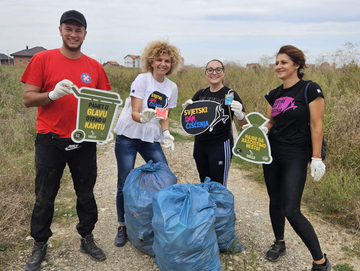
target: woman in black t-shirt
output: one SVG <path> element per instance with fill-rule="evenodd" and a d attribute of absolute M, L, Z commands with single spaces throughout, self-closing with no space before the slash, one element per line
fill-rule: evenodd
<path fill-rule="evenodd" d="M 246 124 L 244 109 L 239 95 L 234 91 L 223 85 L 223 79 L 225 75 L 224 65 L 221 61 L 214 59 L 207 63 L 205 72 L 206 78 L 210 86 L 205 89 L 201 89 L 193 96 L 192 100 L 187 100 L 183 105 L 183 109 L 194 101 L 205 100 L 211 100 L 220 103 L 224 113 L 224 116 L 228 118 L 225 122 L 219 121 L 214 127 L 212 131 L 209 129 L 203 133 L 195 136 L 194 150 L 193 154 L 199 174 L 202 183 L 206 177 L 210 177 L 212 181 L 220 182 L 226 188 L 229 169 L 232 156 L 233 138 L 231 131 L 231 125 L 234 115 L 238 120 L 240 125 Z M 225 95 L 233 92 L 234 98 L 231 105 L 225 105 Z"/>
<path fill-rule="evenodd" d="M 277 55 L 275 72 L 283 82 L 281 86 L 269 92 L 265 97 L 268 103 L 267 108 L 267 116 L 270 120 L 266 126 L 269 131 L 269 140 L 271 147 L 273 159 L 272 163 L 268 165 L 263 165 L 263 170 L 270 201 L 270 216 L 275 237 L 275 241 L 267 253 L 267 258 L 271 261 L 278 261 L 280 257 L 286 254 L 284 236 L 285 216 L 293 228 L 303 241 L 311 253 L 314 261 L 312 270 L 331 270 L 331 263 L 322 252 L 317 236 L 311 224 L 301 212 L 300 205 L 307 174 L 307 168 L 310 156 L 309 143 L 312 142 L 311 174 L 317 182 L 325 174 L 325 166 L 321 158 L 321 150 L 323 133 L 322 126 L 322 121 L 324 110 L 324 98 L 322 90 L 318 84 L 302 80 L 303 75 L 302 71 L 305 67 L 305 58 L 303 52 L 294 46 L 288 45 L 281 47 Z M 309 106 L 305 100 L 305 89 L 308 84 L 307 94 Z"/>

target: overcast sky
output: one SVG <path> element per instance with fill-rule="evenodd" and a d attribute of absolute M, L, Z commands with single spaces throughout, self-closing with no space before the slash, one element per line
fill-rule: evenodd
<path fill-rule="evenodd" d="M 243 65 L 252 62 L 258 62 L 263 56 L 273 56 L 282 45 L 292 44 L 306 52 L 308 63 L 314 63 L 322 55 L 331 55 L 338 49 L 342 49 L 345 42 L 360 43 L 360 0 L 299 0 L 295 1 L 277 0 L 163 0 L 59 0 L 55 1 L 35 0 L 1 0 L 0 33 L 0 53 L 10 54 L 25 49 L 26 45 L 30 47 L 41 46 L 47 49 L 59 48 L 62 42 L 58 29 L 60 17 L 64 11 L 75 9 L 83 13 L 88 21 L 88 32 L 82 48 L 82 52 L 103 63 L 110 60 L 124 64 L 124 57 L 128 54 L 140 54 L 147 43 L 160 38 L 165 38 L 180 49 L 186 65 L 193 64 L 201 67 L 209 60 L 215 58 L 227 61 L 234 61 Z"/>

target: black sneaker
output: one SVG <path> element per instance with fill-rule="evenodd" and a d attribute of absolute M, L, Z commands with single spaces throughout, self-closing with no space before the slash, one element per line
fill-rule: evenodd
<path fill-rule="evenodd" d="M 81 242 L 80 251 L 84 253 L 89 254 L 90 258 L 95 261 L 103 261 L 106 259 L 106 255 L 105 254 L 95 243 L 94 238 L 92 234 L 88 234 L 90 235 L 85 236 L 85 238 L 81 238 Z"/>
<path fill-rule="evenodd" d="M 286 255 L 286 251 L 285 242 L 281 242 L 277 240 L 271 245 L 271 246 L 269 250 L 267 252 L 267 259 L 270 261 L 277 262 L 280 258 L 280 256 L 282 256 Z"/>
<path fill-rule="evenodd" d="M 44 261 L 46 255 L 47 247 L 47 243 L 45 242 L 34 242 L 32 254 L 25 266 L 25 271 L 35 271 L 40 270 L 40 268 L 42 261 Z"/>
<path fill-rule="evenodd" d="M 127 226 L 119 226 L 118 229 L 117 235 L 115 236 L 114 245 L 118 247 L 124 246 L 127 240 L 126 227 Z"/>
<path fill-rule="evenodd" d="M 331 269 L 331 265 L 330 261 L 326 258 L 326 254 L 324 254 L 324 257 L 326 262 L 325 266 L 320 264 L 315 264 L 313 261 L 312 271 L 330 271 Z"/>

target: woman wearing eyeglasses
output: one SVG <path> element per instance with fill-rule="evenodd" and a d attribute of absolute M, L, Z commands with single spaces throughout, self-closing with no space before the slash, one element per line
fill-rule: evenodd
<path fill-rule="evenodd" d="M 237 93 L 231 89 L 223 85 L 223 79 L 225 75 L 225 69 L 223 64 L 220 60 L 213 59 L 207 63 L 205 73 L 206 78 L 210 86 L 204 89 L 199 90 L 194 96 L 183 104 L 183 109 L 194 101 L 205 100 L 211 100 L 220 103 L 225 116 L 229 116 L 224 124 L 221 120 L 216 124 L 211 132 L 208 130 L 201 134 L 195 136 L 194 150 L 193 154 L 201 182 L 203 182 L 206 177 L 210 177 L 212 181 L 220 182 L 226 188 L 229 169 L 232 156 L 233 138 L 231 131 L 231 124 L 234 114 L 241 126 L 247 123 L 244 110 L 241 99 Z M 233 93 L 234 97 L 231 105 L 225 105 L 225 95 Z"/>

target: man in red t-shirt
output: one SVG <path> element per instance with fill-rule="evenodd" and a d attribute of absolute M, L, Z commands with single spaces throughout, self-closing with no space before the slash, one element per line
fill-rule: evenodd
<path fill-rule="evenodd" d="M 97 174 L 96 155 L 96 143 L 86 142 L 79 144 L 71 141 L 71 133 L 76 128 L 77 106 L 77 99 L 71 93 L 71 88 L 73 84 L 80 88 L 85 86 L 91 88 L 106 90 L 110 90 L 111 88 L 108 78 L 100 63 L 81 53 L 81 46 L 86 36 L 87 23 L 85 17 L 79 11 L 71 10 L 66 12 L 61 16 L 59 30 L 63 43 L 60 49 L 44 51 L 34 55 L 27 67 L 21 79 L 24 84 L 23 102 L 26 107 L 38 107 L 36 128 L 38 133 L 35 142 L 35 165 L 36 169 L 35 188 L 36 199 L 31 220 L 31 235 L 35 240 L 32 254 L 26 265 L 25 270 L 30 271 L 39 270 L 41 263 L 45 258 L 48 240 L 52 234 L 50 228 L 54 210 L 54 201 L 58 191 L 64 168 L 68 163 L 77 197 L 77 203 L 76 207 L 79 220 L 76 228 L 81 236 L 81 251 L 90 255 L 91 259 L 102 262 L 106 257 L 105 253 L 95 244 L 92 233 L 98 218 L 97 207 L 93 192 Z"/>

